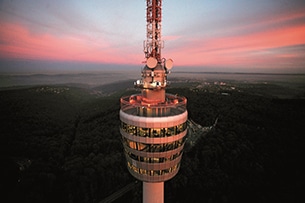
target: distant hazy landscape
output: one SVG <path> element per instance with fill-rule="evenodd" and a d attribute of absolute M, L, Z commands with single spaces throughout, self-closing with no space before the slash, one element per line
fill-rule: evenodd
<path fill-rule="evenodd" d="M 19 88 L 23 86 L 48 85 L 69 85 L 90 88 L 95 88 L 100 86 L 113 84 L 113 92 L 119 87 L 114 84 L 126 81 L 125 82 L 124 88 L 133 88 L 133 82 L 141 77 L 140 70 L 128 70 L 110 71 L 112 70 L 74 73 L 32 74 L 0 74 L 0 89 L 13 88 Z M 190 72 L 176 71 L 174 70 L 168 77 L 168 79 L 174 87 L 177 83 L 181 84 L 181 82 L 188 85 L 200 84 L 204 86 L 210 83 L 224 82 L 230 84 L 248 85 L 253 84 L 270 85 L 275 85 L 279 88 L 277 92 L 282 91 L 282 95 L 298 96 L 300 97 L 304 96 L 305 86 L 305 74 L 263 73 L 217 72 Z"/>
<path fill-rule="evenodd" d="M 0 87 L 24 86 L 25 85 L 42 85 L 63 84 L 76 84 L 89 86 L 91 87 L 119 81 L 126 80 L 134 78 L 134 74 L 132 74 L 126 71 L 102 71 L 98 72 L 78 73 L 70 73 L 48 74 L 14 74 L 0 75 Z"/>

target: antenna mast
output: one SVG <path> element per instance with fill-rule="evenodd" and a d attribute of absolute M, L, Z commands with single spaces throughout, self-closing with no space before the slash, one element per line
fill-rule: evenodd
<path fill-rule="evenodd" d="M 161 34 L 162 6 L 162 1 L 160 0 L 147 0 L 146 21 L 147 19 L 147 38 L 145 42 L 144 40 L 144 49 L 145 57 L 147 60 L 150 56 L 151 57 L 155 58 L 160 64 L 161 60 L 161 48 L 163 48 L 163 43 L 161 40 Z"/>

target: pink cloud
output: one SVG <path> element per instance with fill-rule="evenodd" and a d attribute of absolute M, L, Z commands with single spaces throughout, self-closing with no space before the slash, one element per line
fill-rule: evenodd
<path fill-rule="evenodd" d="M 288 15 L 281 15 L 268 18 L 263 22 L 233 28 L 229 31 L 234 31 L 235 35 L 225 36 L 204 37 L 174 36 L 162 36 L 165 43 L 165 48 L 161 53 L 166 57 L 168 56 L 174 59 L 176 66 L 236 66 L 241 67 L 254 66 L 258 67 L 283 66 L 291 65 L 298 66 L 305 66 L 305 53 L 291 50 L 284 48 L 287 47 L 296 46 L 305 44 L 305 23 L 302 22 L 305 17 L 305 11 Z M 31 59 L 35 59 L 79 61 L 126 64 L 138 64 L 144 59 L 144 55 L 141 50 L 141 43 L 138 47 L 120 46 L 113 46 L 111 42 L 106 40 L 93 41 L 88 36 L 80 35 L 54 35 L 48 33 L 40 34 L 31 33 L 28 28 L 19 24 L 8 23 L 0 21 L 0 58 L 9 58 L 16 59 L 20 58 Z"/>
<path fill-rule="evenodd" d="M 139 61 L 138 55 L 133 54 L 129 57 L 120 57 L 121 55 L 120 51 L 124 51 L 117 48 L 112 48 L 111 43 L 106 41 L 92 42 L 85 36 L 59 36 L 51 35 L 47 33 L 43 34 L 32 34 L 26 27 L 16 24 L 1 22 L 0 33 L 0 38 L 2 42 L 0 45 L 0 58 L 9 58 L 16 59 L 20 58 L 31 59 L 53 60 L 84 61 L 91 62 L 114 63 L 136 63 Z M 132 61 L 137 58 L 137 61 Z"/>
<path fill-rule="evenodd" d="M 259 67 L 274 66 L 284 66 L 288 64 L 292 65 L 305 66 L 305 62 L 300 62 L 300 58 L 305 58 L 305 53 L 280 53 L 275 50 L 280 49 L 285 52 L 285 47 L 296 46 L 305 44 L 305 24 L 297 23 L 298 24 L 289 25 L 288 21 L 295 19 L 304 18 L 305 14 L 298 13 L 290 16 L 282 16 L 278 19 L 270 19 L 261 24 L 270 24 L 270 22 L 282 22 L 282 26 L 276 26 L 250 33 L 245 34 L 241 33 L 234 36 L 228 36 L 192 39 L 182 47 L 175 50 L 171 50 L 169 54 L 175 61 L 176 65 L 201 66 L 234 66 L 245 67 L 250 65 Z M 293 60 L 298 61 L 298 63 L 294 63 Z M 292 50 L 287 50 L 288 52 Z"/>
<path fill-rule="evenodd" d="M 163 35 L 162 40 L 167 41 L 173 41 L 178 39 L 182 37 L 181 36 L 175 35 L 166 35 L 168 36 L 164 36 Z"/>

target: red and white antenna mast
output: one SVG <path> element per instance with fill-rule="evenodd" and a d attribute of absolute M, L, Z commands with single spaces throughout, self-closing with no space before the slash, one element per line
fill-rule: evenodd
<path fill-rule="evenodd" d="M 146 14 L 147 14 L 146 18 L 147 22 L 147 38 L 145 42 L 144 40 L 144 51 L 146 59 L 150 57 L 152 57 L 156 59 L 160 64 L 161 60 L 161 48 L 163 48 L 163 43 L 161 40 L 161 34 L 162 6 L 162 1 L 160 0 L 147 0 L 147 10 Z"/>

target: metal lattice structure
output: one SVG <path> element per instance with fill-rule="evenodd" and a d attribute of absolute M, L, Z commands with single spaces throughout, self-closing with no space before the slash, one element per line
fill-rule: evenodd
<path fill-rule="evenodd" d="M 147 6 L 146 10 L 147 16 L 146 14 L 147 28 L 147 38 L 145 42 L 144 40 L 144 49 L 145 57 L 148 59 L 150 57 L 156 58 L 158 62 L 161 62 L 161 48 L 163 48 L 163 43 L 161 40 L 161 30 L 162 10 L 162 1 L 160 0 L 147 0 Z"/>

